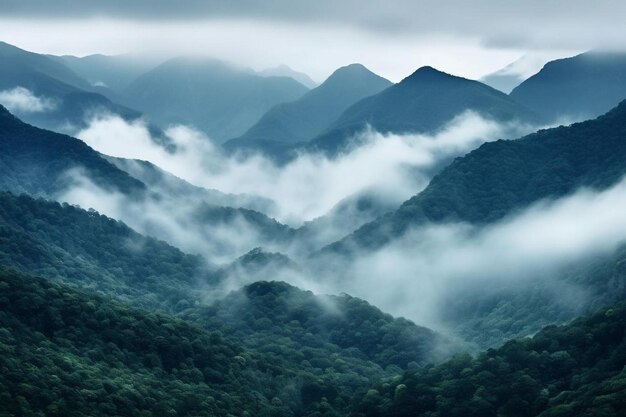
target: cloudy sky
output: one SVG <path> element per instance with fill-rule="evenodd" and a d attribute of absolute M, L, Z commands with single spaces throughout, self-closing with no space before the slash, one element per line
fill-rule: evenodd
<path fill-rule="evenodd" d="M 260 1 L 252 0 L 188 0 L 181 2 L 166 0 L 1 0 L 0 5 L 0 39 L 37 52 L 83 55 L 94 53 L 112 54 L 141 51 L 165 54 L 196 53 L 210 55 L 257 68 L 285 63 L 321 81 L 336 67 L 354 62 L 360 62 L 396 82 L 421 65 L 431 65 L 452 73 L 476 78 L 498 69 L 526 54 L 554 57 L 569 55 L 592 48 L 620 48 L 626 35 L 626 2 L 615 0 L 594 1 L 572 0 L 527 0 L 523 1 L 481 0 L 468 1 L 460 0 L 325 0 L 309 1 L 287 0 Z"/>

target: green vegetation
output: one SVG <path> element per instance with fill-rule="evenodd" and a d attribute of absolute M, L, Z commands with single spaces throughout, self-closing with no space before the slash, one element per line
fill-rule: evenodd
<path fill-rule="evenodd" d="M 482 416 L 540 416 L 544 417 L 571 416 L 620 416 L 626 408 L 626 306 L 622 304 L 586 318 L 579 319 L 568 325 L 559 327 L 547 327 L 531 339 L 513 340 L 498 349 L 491 349 L 474 359 L 468 355 L 460 355 L 440 365 L 407 371 L 404 375 L 373 388 L 356 400 L 352 417 L 396 416 Z"/>
<path fill-rule="evenodd" d="M 404 203 L 399 209 L 364 226 L 345 239 L 327 247 L 311 261 L 324 264 L 322 255 L 327 255 L 341 259 L 356 249 L 361 253 L 376 249 L 399 237 L 412 228 L 430 223 L 466 222 L 481 226 L 498 221 L 542 199 L 564 197 L 583 187 L 602 190 L 614 185 L 626 174 L 626 102 L 600 118 L 566 127 L 543 130 L 520 139 L 488 143 L 456 160 L 433 179 L 425 190 Z M 459 293 L 452 289 L 445 310 L 447 324 L 467 340 L 488 348 L 509 338 L 531 334 L 548 324 L 568 320 L 593 308 L 601 307 L 626 295 L 624 289 L 626 255 L 623 248 L 616 253 L 587 265 L 577 265 L 570 270 L 548 276 L 527 277 L 523 287 L 504 280 L 502 284 Z M 565 293 L 557 296 L 564 288 L 580 290 L 579 301 L 559 304 L 557 300 L 576 295 Z"/>
<path fill-rule="evenodd" d="M 26 272 L 84 287 L 95 289 L 103 293 L 129 301 L 138 306 L 173 311 L 193 304 L 200 296 L 202 287 L 210 282 L 209 268 L 205 260 L 197 256 L 190 256 L 163 242 L 140 235 L 122 223 L 90 211 L 86 211 L 76 207 L 23 196 L 16 197 L 9 193 L 0 193 L 0 265 L 15 267 Z"/>
<path fill-rule="evenodd" d="M 582 187 L 606 189 L 621 179 L 626 172 L 626 101 L 602 117 L 570 126 L 543 130 L 516 140 L 501 140 L 484 144 L 464 157 L 459 158 L 433 178 L 425 190 L 408 200 L 396 211 L 364 226 L 343 241 L 329 246 L 328 251 L 347 252 L 352 245 L 368 248 L 377 248 L 406 232 L 410 227 L 430 222 L 461 221 L 480 224 L 496 221 L 541 199 L 562 197 Z"/>
<path fill-rule="evenodd" d="M 395 371 L 410 365 L 421 365 L 444 357 L 452 347 L 451 342 L 432 331 L 401 318 L 394 318 L 362 300 L 347 295 L 335 296 L 315 295 L 282 282 L 255 282 L 216 301 L 209 307 L 195 308 L 183 313 L 183 317 L 212 329 L 218 329 L 260 352 L 298 364 L 304 369 L 322 369 L 329 368 L 343 374 L 355 372 L 363 363 L 372 362 L 377 365 L 377 372 L 388 367 Z M 356 373 L 366 374 L 367 369 Z"/>
<path fill-rule="evenodd" d="M 197 327 L 170 317 L 129 308 L 113 300 L 5 270 L 0 273 L 0 415 L 5 416 L 193 416 L 292 416 L 278 398 L 280 378 L 275 378 L 271 363 L 225 340 L 218 334 L 206 332 Z"/>
<path fill-rule="evenodd" d="M 22 122 L 7 111 L 4 107 L 0 106 L 0 189 L 20 193 L 25 192 L 32 195 L 53 196 L 63 191 L 74 181 L 69 172 L 71 170 L 79 170 L 86 175 L 97 185 L 104 189 L 117 191 L 131 195 L 138 195 L 146 190 L 144 184 L 117 168 L 80 140 L 68 136 L 37 128 Z"/>

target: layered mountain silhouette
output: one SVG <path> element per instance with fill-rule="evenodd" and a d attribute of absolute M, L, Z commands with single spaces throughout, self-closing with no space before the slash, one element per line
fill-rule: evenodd
<path fill-rule="evenodd" d="M 62 63 L 68 68 L 89 82 L 92 88 L 108 88 L 113 90 L 118 93 L 122 92 L 131 82 L 144 73 L 152 69 L 161 63 L 159 59 L 147 56 L 123 55 L 119 55 L 111 56 L 99 54 L 96 54 L 83 57 L 78 57 L 69 55 L 57 56 L 50 56 L 54 59 Z"/>
<path fill-rule="evenodd" d="M 305 86 L 311 90 L 319 85 L 314 81 L 305 73 L 294 70 L 288 66 L 283 64 L 276 67 L 270 68 L 265 69 L 257 72 L 259 75 L 269 77 L 288 77 L 292 78 L 301 84 Z"/>
<path fill-rule="evenodd" d="M 3 96 L 18 96 L 14 99 L 22 103 L 13 110 L 25 120 L 38 126 L 61 131 L 71 131 L 84 126 L 87 120 L 96 112 L 105 112 L 118 115 L 128 120 L 140 117 L 140 112 L 113 102 L 103 95 L 95 91 L 92 85 L 56 60 L 47 56 L 29 52 L 0 41 L 0 59 L 2 63 L 0 70 L 0 91 Z M 32 104 L 33 99 L 46 104 L 44 105 Z"/>
<path fill-rule="evenodd" d="M 225 143 L 226 149 L 256 149 L 265 150 L 271 153 L 272 145 L 279 146 L 276 142 L 292 145 L 310 140 L 320 133 L 338 117 L 348 107 L 363 98 L 378 93 L 393 84 L 389 81 L 373 73 L 360 64 L 353 64 L 338 69 L 323 83 L 295 101 L 287 103 L 279 104 L 264 114 L 262 118 L 240 137 Z"/>
<path fill-rule="evenodd" d="M 215 59 L 205 58 L 186 58 L 182 57 L 167 61 L 133 81 L 124 92 L 133 106 L 142 110 L 150 117 L 163 125 L 174 124 L 186 124 L 199 129 L 217 141 L 221 141 L 241 135 L 267 111 L 276 104 L 296 100 L 308 91 L 306 87 L 289 77 L 264 77 Z"/>
<path fill-rule="evenodd" d="M 400 82 L 377 94 L 366 98 L 349 107 L 326 131 L 315 138 L 309 143 L 309 148 L 334 153 L 346 148 L 356 134 L 369 127 L 381 133 L 426 133 L 435 131 L 463 112 L 472 111 L 486 118 L 502 122 L 538 123 L 541 119 L 532 112 L 503 93 L 476 81 L 450 75 L 430 67 L 422 67 Z"/>
<path fill-rule="evenodd" d="M 505 93 L 508 94 L 516 87 L 528 78 L 540 71 L 543 66 L 550 59 L 543 55 L 530 53 L 523 56 L 499 70 L 482 77 L 479 81 Z"/>
<path fill-rule="evenodd" d="M 596 117 L 608 111 L 626 98 L 626 54 L 615 52 L 587 52 L 571 58 L 560 59 L 547 63 L 540 72 L 526 80 L 512 91 L 510 95 L 513 99 L 526 106 L 550 121 L 555 122 L 563 121 L 568 122 Z"/>
<path fill-rule="evenodd" d="M 248 232 L 254 233 L 258 240 L 252 239 L 249 249 L 270 242 L 285 241 L 291 237 L 292 229 L 257 211 L 241 207 L 245 201 L 252 207 L 256 204 L 267 207 L 267 203 L 254 198 L 238 197 L 194 187 L 175 177 L 167 175 L 139 162 L 132 164 L 115 161 L 122 169 L 78 139 L 65 135 L 37 128 L 22 122 L 0 105 L 0 190 L 22 193 L 53 199 L 61 198 L 67 190 L 84 186 L 85 179 L 99 188 L 99 192 L 113 193 L 137 204 L 170 204 L 170 208 L 178 207 L 182 201 L 180 192 L 184 192 L 185 214 L 180 220 L 185 226 L 207 231 L 206 241 L 216 238 L 210 234 L 214 227 L 230 227 L 235 223 L 241 227 L 248 226 Z M 166 240 L 171 237 L 167 230 L 150 227 L 150 234 Z M 134 173 L 147 180 L 150 186 L 130 175 Z M 232 202 L 233 207 L 220 205 Z"/>
<path fill-rule="evenodd" d="M 515 210 L 545 198 L 563 196 L 583 186 L 604 189 L 616 183 L 626 172 L 626 102 L 622 102 L 619 106 L 597 119 L 562 127 L 542 130 L 517 140 L 501 140 L 484 144 L 464 157 L 459 158 L 432 179 L 427 188 L 407 201 L 396 211 L 364 226 L 343 241 L 332 245 L 331 250 L 347 250 L 354 245 L 373 248 L 378 247 L 401 235 L 412 226 L 430 222 L 461 221 L 482 224 L 498 220 Z"/>

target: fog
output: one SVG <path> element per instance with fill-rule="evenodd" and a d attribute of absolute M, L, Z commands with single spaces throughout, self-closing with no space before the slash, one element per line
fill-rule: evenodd
<path fill-rule="evenodd" d="M 583 305 L 585 289 L 574 284 L 558 281 L 559 274 L 566 267 L 582 263 L 595 257 L 610 255 L 619 245 L 626 243 L 626 212 L 615 208 L 626 206 L 626 179 L 611 188 L 600 192 L 584 189 L 562 199 L 542 201 L 501 221 L 482 228 L 468 224 L 427 224 L 416 228 L 374 253 L 364 253 L 342 270 L 325 276 L 326 291 L 334 293 L 343 291 L 366 299 L 390 313 L 410 318 L 416 322 L 437 329 L 443 329 L 442 317 L 447 309 L 452 308 L 455 300 L 450 298 L 451 293 L 462 298 L 472 291 L 485 292 L 489 289 L 511 283 L 530 287 L 534 280 L 541 279 L 546 287 L 554 285 L 553 301 L 555 305 L 568 302 Z M 570 300 L 566 299 L 568 294 L 577 294 Z M 314 286 L 320 286 L 318 278 Z"/>
<path fill-rule="evenodd" d="M 0 103 L 10 111 L 18 114 L 31 113 L 39 113 L 52 110 L 56 107 L 57 103 L 52 99 L 36 95 L 29 90 L 23 87 L 18 87 L 8 90 L 0 91 Z"/>
<path fill-rule="evenodd" d="M 164 132 L 175 146 L 175 152 L 168 152 L 152 137 L 143 121 L 127 122 L 117 116 L 100 115 L 91 120 L 87 128 L 76 133 L 79 138 L 98 151 L 112 156 L 149 161 L 194 185 L 229 193 L 253 194 L 274 201 L 276 209 L 267 214 L 281 222 L 297 227 L 304 222 L 324 215 L 346 198 L 366 192 L 381 195 L 392 204 L 399 204 L 422 189 L 427 183 L 434 170 L 453 157 L 462 155 L 484 142 L 504 137 L 516 137 L 531 131 L 533 127 L 514 124 L 498 124 L 470 111 L 458 116 L 434 135 L 384 135 L 371 130 L 364 131 L 355 138 L 359 145 L 335 158 L 319 154 L 303 153 L 284 166 L 278 165 L 271 160 L 259 155 L 249 157 L 227 156 L 208 138 L 201 133 L 185 126 L 172 126 Z"/>
<path fill-rule="evenodd" d="M 178 198 L 148 198 L 138 201 L 100 189 L 79 171 L 73 171 L 74 186 L 59 198 L 122 220 L 139 231 L 165 240 L 186 251 L 203 255 L 212 264 L 226 265 L 257 246 L 289 255 L 297 264 L 279 257 L 259 266 L 248 268 L 235 263 L 223 270 L 223 281 L 212 297 L 256 280 L 280 279 L 318 293 L 336 294 L 343 292 L 366 299 L 383 310 L 444 332 L 451 332 L 444 314 L 455 305 L 455 297 L 510 285 L 522 291 L 540 283 L 548 303 L 565 312 L 583 306 L 588 295 L 585 287 L 559 278 L 563 270 L 599 256 L 607 256 L 626 240 L 626 213 L 614 208 L 626 206 L 626 180 L 604 191 L 582 189 L 561 199 L 541 201 L 496 223 L 481 227 L 465 223 L 420 225 L 379 250 L 360 254 L 336 264 L 332 258 L 307 259 L 307 253 L 340 237 L 335 231 L 338 222 L 319 222 L 321 230 L 312 235 L 280 229 L 266 230 L 240 213 L 228 218 L 202 220 L 198 213 L 206 209 L 206 200 L 185 201 Z M 164 132 L 176 150 L 165 150 L 150 134 L 143 121 L 127 122 L 115 116 L 99 114 L 78 136 L 100 152 L 117 157 L 146 159 L 193 184 L 226 192 L 254 194 L 274 202 L 268 214 L 295 227 L 309 220 L 337 211 L 336 207 L 362 193 L 371 193 L 392 208 L 424 188 L 431 176 L 453 158 L 464 154 L 485 142 L 505 136 L 514 137 L 533 128 L 515 124 L 501 125 L 466 111 L 432 135 L 384 135 L 369 129 L 360 133 L 353 147 L 335 158 L 317 154 L 302 154 L 284 166 L 259 155 L 248 157 L 226 155 L 206 136 L 188 127 L 175 125 Z M 355 213 L 347 210 L 349 218 Z"/>

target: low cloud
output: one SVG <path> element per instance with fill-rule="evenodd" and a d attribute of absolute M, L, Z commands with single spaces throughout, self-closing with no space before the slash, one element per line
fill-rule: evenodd
<path fill-rule="evenodd" d="M 203 255 L 211 264 L 224 264 L 260 245 L 272 248 L 275 236 L 268 236 L 258 224 L 247 219 L 242 213 L 235 210 L 224 215 L 219 208 L 206 203 L 201 200 L 183 200 L 161 195 L 147 195 L 142 198 L 130 197 L 121 193 L 104 189 L 95 184 L 82 169 L 72 169 L 65 174 L 72 185 L 55 199 L 86 208 L 92 208 L 105 215 L 122 221 L 140 233 L 162 239 L 186 252 Z M 277 236 L 275 240 L 279 241 L 281 236 Z"/>
<path fill-rule="evenodd" d="M 268 214 L 280 221 L 295 226 L 324 215 L 346 198 L 366 192 L 382 195 L 394 204 L 399 204 L 423 188 L 436 168 L 453 157 L 461 155 L 484 142 L 504 137 L 514 137 L 533 129 L 528 126 L 509 124 L 503 125 L 483 118 L 471 111 L 460 115 L 434 135 L 385 135 L 369 130 L 361 133 L 358 139 L 361 146 L 336 158 L 330 158 L 321 154 L 304 153 L 283 167 L 260 155 L 245 158 L 227 156 L 203 134 L 184 126 L 174 126 L 164 132 L 175 145 L 176 151 L 170 153 L 156 143 L 143 121 L 127 122 L 116 116 L 101 115 L 93 119 L 87 128 L 77 133 L 78 137 L 97 150 L 111 156 L 147 160 L 195 185 L 228 193 L 257 195 L 275 202 L 276 210 Z"/>
<path fill-rule="evenodd" d="M 4 105 L 9 111 L 17 113 L 40 113 L 50 111 L 55 109 L 57 104 L 55 100 L 41 96 L 37 96 L 29 90 L 23 87 L 16 87 L 9 90 L 0 91 L 0 104 Z"/>
<path fill-rule="evenodd" d="M 580 304 L 581 298 L 566 299 L 567 294 L 584 295 L 585 288 L 556 279 L 565 268 L 602 256 L 608 256 L 626 241 L 626 212 L 615 208 L 626 206 L 626 179 L 602 192 L 584 189 L 564 198 L 540 202 L 515 215 L 483 228 L 468 224 L 428 224 L 413 230 L 382 249 L 359 257 L 342 271 L 340 275 L 327 274 L 325 281 L 329 292 L 345 292 L 362 297 L 393 314 L 405 316 L 419 323 L 438 328 L 445 326 L 441 319 L 456 302 L 464 302 L 463 298 L 474 291 L 485 292 L 492 288 L 510 284 L 529 288 L 540 279 L 545 287 L 554 286 L 553 300 L 555 305 L 571 302 Z"/>

